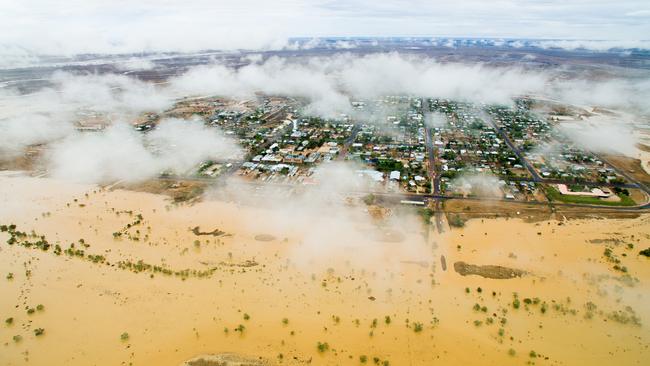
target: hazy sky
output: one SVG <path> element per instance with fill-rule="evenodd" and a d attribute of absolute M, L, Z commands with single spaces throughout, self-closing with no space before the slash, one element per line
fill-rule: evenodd
<path fill-rule="evenodd" d="M 210 48 L 254 48 L 282 46 L 289 36 L 454 36 L 487 37 L 600 39 L 630 41 L 650 38 L 650 1 L 646 0 L 537 0 L 404 0 L 315 0 L 307 1 L 285 0 L 116 0 L 0 0 L 0 54 L 24 49 L 40 53 L 135 52 L 143 50 L 172 50 L 191 51 Z"/>

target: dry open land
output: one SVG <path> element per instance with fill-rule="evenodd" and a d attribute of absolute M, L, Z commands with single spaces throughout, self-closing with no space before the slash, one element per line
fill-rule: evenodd
<path fill-rule="evenodd" d="M 415 213 L 387 211 L 378 216 L 360 202 L 309 207 L 298 206 L 283 210 L 271 205 L 252 205 L 233 200 L 206 199 L 200 202 L 178 202 L 165 195 L 6 174 L 0 178 L 0 269 L 0 281 L 0 364 L 5 365 L 320 365 L 430 365 L 434 364 L 491 365 L 645 365 L 650 356 L 650 259 L 638 253 L 650 246 L 650 215 L 635 213 L 633 218 L 601 217 L 570 215 L 571 209 L 534 214 L 540 208 L 520 206 L 519 214 L 503 215 L 508 210 L 486 203 L 465 208 L 461 202 L 447 201 L 447 209 L 466 214 L 464 226 L 437 232 Z M 480 210 L 502 213 L 493 219 L 478 214 Z M 175 188 L 160 186 L 161 192 Z"/>

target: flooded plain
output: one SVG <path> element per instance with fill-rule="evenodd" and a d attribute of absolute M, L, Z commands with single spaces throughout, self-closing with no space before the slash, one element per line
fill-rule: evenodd
<path fill-rule="evenodd" d="M 424 225 L 417 214 L 400 213 L 378 220 L 363 203 L 304 208 L 305 200 L 287 209 L 208 199 L 192 205 L 174 205 L 166 196 L 19 176 L 0 176 L 0 224 L 8 226 L 0 235 L 0 317 L 1 365 L 177 365 L 200 356 L 230 353 L 266 364 L 356 365 L 361 364 L 398 365 L 462 364 L 467 365 L 644 365 L 650 356 L 650 259 L 637 253 L 650 246 L 650 216 L 621 220 L 557 220 L 526 223 L 517 219 L 472 219 L 462 228 L 451 228 L 439 233 Z M 521 274 L 510 278 L 489 278 L 493 268 L 506 268 Z M 474 267 L 474 273 L 456 272 L 458 261 Z"/>

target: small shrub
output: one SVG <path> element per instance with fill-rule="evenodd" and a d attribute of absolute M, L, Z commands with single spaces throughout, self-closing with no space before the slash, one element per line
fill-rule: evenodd
<path fill-rule="evenodd" d="M 317 346 L 318 351 L 322 353 L 328 351 L 329 349 L 329 344 L 326 342 L 319 342 L 318 341 Z"/>
<path fill-rule="evenodd" d="M 416 322 L 413 324 L 414 330 L 414 332 L 418 333 L 422 331 L 423 329 L 423 324 L 418 322 Z"/>
<path fill-rule="evenodd" d="M 367 356 L 365 355 L 361 355 L 359 358 L 360 362 L 365 364 L 367 361 Z"/>
<path fill-rule="evenodd" d="M 516 299 L 516 297 L 513 301 L 512 306 L 513 304 L 513 308 L 518 309 L 519 309 L 520 305 L 520 303 L 519 299 Z"/>

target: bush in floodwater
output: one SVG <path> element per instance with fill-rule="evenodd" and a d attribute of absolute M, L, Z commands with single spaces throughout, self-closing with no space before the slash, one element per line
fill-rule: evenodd
<path fill-rule="evenodd" d="M 329 344 L 326 342 L 319 342 L 318 341 L 317 346 L 318 351 L 322 353 L 328 351 L 329 349 Z"/>
<path fill-rule="evenodd" d="M 365 364 L 367 361 L 367 356 L 365 355 L 361 355 L 359 358 L 360 362 Z"/>

